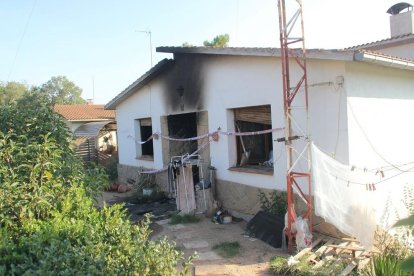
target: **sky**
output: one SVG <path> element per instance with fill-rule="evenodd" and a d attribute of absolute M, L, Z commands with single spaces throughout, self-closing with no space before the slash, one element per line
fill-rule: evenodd
<path fill-rule="evenodd" d="M 63 75 L 83 89 L 82 97 L 86 99 L 94 99 L 94 103 L 105 104 L 151 68 L 151 54 L 154 64 L 165 58 L 172 58 L 171 54 L 157 53 L 155 48 L 161 46 L 181 46 L 185 41 L 195 46 L 202 46 L 204 40 L 212 40 L 216 35 L 228 33 L 230 37 L 229 47 L 280 47 L 277 0 L 125 0 L 119 1 L 107 0 L 0 0 L 0 82 L 15 81 L 24 82 L 30 85 L 41 85 L 54 76 Z M 305 42 L 307 48 L 339 49 L 390 37 L 388 8 L 400 1 L 392 0 L 303 0 L 305 29 Z M 295 10 L 294 0 L 286 0 L 288 7 L 288 18 Z"/>

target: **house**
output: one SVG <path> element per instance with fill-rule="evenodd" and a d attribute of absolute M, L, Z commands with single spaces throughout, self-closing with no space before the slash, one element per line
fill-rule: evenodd
<path fill-rule="evenodd" d="M 117 141 L 116 134 L 115 112 L 112 110 L 105 110 L 104 105 L 100 105 L 88 103 L 89 104 L 80 104 L 68 105 L 56 104 L 53 109 L 58 113 L 63 116 L 69 130 L 73 133 L 76 138 L 76 149 L 81 155 L 85 161 L 97 161 L 108 158 L 104 154 L 112 154 L 116 152 Z"/>
<path fill-rule="evenodd" d="M 173 54 L 173 59 L 164 59 L 139 78 L 106 105 L 106 109 L 115 110 L 118 127 L 119 155 L 119 176 L 122 181 L 136 176 L 138 167 L 161 171 L 170 161 L 171 157 L 193 152 L 202 147 L 201 156 L 204 163 L 215 167 L 217 196 L 224 208 L 236 214 L 248 217 L 256 213 L 260 207 L 257 191 L 286 190 L 286 152 L 284 143 L 277 142 L 277 138 L 284 137 L 284 113 L 282 89 L 280 48 L 220 48 L 198 47 L 158 47 L 157 52 Z M 307 55 L 310 133 L 313 141 L 318 147 L 342 163 L 352 165 L 358 168 L 366 168 L 406 164 L 413 161 L 414 149 L 412 145 L 413 129 L 410 125 L 410 118 L 414 118 L 414 39 L 413 28 L 406 33 L 400 33 L 388 39 L 346 49 L 334 50 L 308 49 Z M 413 25 L 413 11 L 391 14 L 391 23 L 401 27 L 397 17 L 404 16 L 404 22 Z M 136 142 L 148 140 L 154 132 L 172 138 L 185 138 L 201 136 L 199 140 L 185 142 L 163 139 L 157 135 L 146 144 Z M 274 128 L 274 131 L 260 135 L 237 137 L 231 134 L 235 132 L 256 132 Z M 218 140 L 209 142 L 207 134 L 222 130 Z M 165 171 L 157 174 L 157 179 L 160 184 L 166 183 L 167 175 Z M 248 150 L 251 154 L 246 162 L 242 162 L 243 156 Z M 411 21 L 405 21 L 407 14 Z"/>

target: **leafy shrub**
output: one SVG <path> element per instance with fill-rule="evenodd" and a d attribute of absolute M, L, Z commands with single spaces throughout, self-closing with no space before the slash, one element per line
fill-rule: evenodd
<path fill-rule="evenodd" d="M 273 257 L 270 262 L 270 269 L 278 275 L 289 275 L 290 271 L 291 272 L 289 267 L 288 265 L 288 261 L 286 257 L 276 256 L 278 257 Z"/>
<path fill-rule="evenodd" d="M 387 232 L 377 231 L 374 236 L 374 243 L 380 253 L 374 255 L 371 259 L 369 264 L 363 272 L 364 274 L 369 276 L 384 275 L 409 275 L 401 269 L 401 265 L 403 260 L 409 255 L 409 251 L 402 242 L 394 237 L 390 236 Z"/>
<path fill-rule="evenodd" d="M 272 214 L 279 216 L 284 217 L 287 210 L 287 196 L 286 192 L 280 191 L 274 191 L 270 194 L 269 198 L 263 191 L 259 190 L 259 200 L 261 205 L 261 209 Z"/>
<path fill-rule="evenodd" d="M 96 210 L 92 200 L 108 181 L 107 176 L 102 167 L 90 167 L 85 169 L 80 161 L 70 147 L 70 136 L 61 117 L 56 115 L 47 103 L 39 102 L 30 95 L 17 103 L 0 109 L 0 275 L 55 275 L 107 275 L 129 274 L 146 275 L 168 275 L 177 274 L 178 262 L 184 259 L 182 253 L 174 249 L 175 245 L 164 239 L 156 241 L 149 240 L 149 218 L 137 225 L 132 225 L 119 205 Z M 191 258 L 182 267 L 185 274 Z M 47 119 L 57 120 L 53 126 Z M 28 105 L 28 98 L 33 100 L 32 105 Z"/>
<path fill-rule="evenodd" d="M 118 161 L 116 156 L 112 156 L 107 164 L 104 165 L 105 169 L 110 181 L 116 181 L 118 178 L 118 169 L 117 167 Z"/>
<path fill-rule="evenodd" d="M 10 274 L 35 274 L 39 275 L 50 274 L 106 274 L 113 275 L 122 274 L 157 275 L 172 275 L 177 273 L 176 266 L 183 257 L 182 253 L 175 250 L 175 245 L 164 239 L 153 241 L 149 240 L 149 217 L 136 226 L 132 226 L 119 205 L 105 207 L 100 210 L 94 209 L 92 200 L 88 199 L 83 188 L 72 186 L 59 211 L 53 212 L 53 218 L 49 220 L 36 220 L 26 221 L 23 226 L 25 235 L 14 241 L 7 232 L 2 232 L 0 248 L 0 269 Z"/>
<path fill-rule="evenodd" d="M 364 272 L 364 274 L 368 276 L 393 275 L 397 276 L 408 275 L 408 274 L 402 271 L 401 268 L 401 264 L 402 260 L 401 260 L 396 256 L 395 256 L 388 254 L 381 254 L 373 256 L 368 267 Z"/>
<path fill-rule="evenodd" d="M 343 260 L 325 260 L 324 264 L 316 268 L 307 261 L 311 253 L 308 253 L 299 258 L 297 263 L 289 265 L 288 259 L 286 257 L 278 256 L 273 258 L 270 262 L 270 267 L 273 272 L 278 275 L 298 275 L 302 276 L 315 275 L 319 276 L 330 275 L 340 275 L 347 265 L 347 262 Z M 354 271 L 352 273 L 348 275 L 354 275 Z"/>

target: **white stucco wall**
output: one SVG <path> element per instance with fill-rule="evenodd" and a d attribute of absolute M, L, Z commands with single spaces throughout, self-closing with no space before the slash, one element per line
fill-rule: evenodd
<path fill-rule="evenodd" d="M 392 56 L 397 57 L 410 59 L 414 59 L 414 43 L 409 43 L 411 44 L 407 44 L 396 46 L 375 50 L 376 51 Z"/>
<path fill-rule="evenodd" d="M 374 168 L 389 165 L 383 159 L 395 164 L 401 164 L 414 161 L 414 152 L 413 139 L 414 129 L 411 125 L 411 121 L 414 116 L 414 72 L 394 69 L 366 64 L 350 63 L 347 67 L 348 79 L 347 83 L 348 103 L 347 109 L 348 113 L 349 145 L 350 164 L 362 167 Z"/>
<path fill-rule="evenodd" d="M 158 132 L 161 130 L 160 121 L 160 116 L 164 115 L 164 107 L 161 103 L 162 86 L 160 81 L 154 81 L 149 85 L 143 87 L 139 92 L 134 94 L 125 101 L 118 105 L 116 114 L 118 137 L 119 162 L 121 164 L 133 166 L 142 166 L 148 168 L 162 168 L 162 150 L 160 141 L 154 140 L 154 161 L 144 160 L 137 159 L 135 141 L 131 137 L 136 137 L 135 126 L 135 119 L 152 118 L 152 124 L 153 132 Z"/>
<path fill-rule="evenodd" d="M 208 81 L 206 86 L 209 110 L 215 110 L 209 113 L 209 124 L 211 131 L 220 127 L 234 132 L 234 123 L 230 109 L 249 106 L 271 104 L 273 128 L 284 127 L 284 116 L 280 64 L 280 60 L 275 58 L 245 57 L 216 57 L 209 60 L 205 70 Z M 308 63 L 309 69 L 309 84 L 332 82 L 332 85 L 323 84 L 313 87 L 309 91 L 312 137 L 328 151 L 334 152 L 338 130 L 338 115 L 341 123 L 340 135 L 337 153 L 342 159 L 347 160 L 346 151 L 346 135 L 341 135 L 346 131 L 345 100 L 339 101 L 339 97 L 345 98 L 345 94 L 334 87 L 335 77 L 344 74 L 344 68 L 343 63 L 335 62 L 312 61 Z M 212 165 L 218 168 L 217 178 L 262 188 L 285 189 L 286 160 L 285 147 L 284 143 L 273 142 L 273 148 L 275 163 L 273 176 L 262 175 L 230 171 L 226 169 L 236 164 L 236 145 L 234 137 L 221 137 L 221 142 L 211 144 L 211 155 Z M 283 131 L 273 133 L 273 140 L 284 135 Z M 342 106 L 342 111 L 337 111 L 338 104 Z M 298 118 L 306 118 L 299 115 Z M 306 125 L 300 122 L 301 126 Z"/>
<path fill-rule="evenodd" d="M 284 127 L 280 60 L 276 58 L 254 57 L 205 56 L 201 57 L 203 81 L 202 90 L 204 96 L 202 100 L 202 110 L 208 110 L 209 131 L 213 132 L 219 128 L 223 130 L 234 131 L 233 108 L 271 104 L 272 113 L 272 128 Z M 310 85 L 314 85 L 309 90 L 310 112 L 312 136 L 316 143 L 342 161 L 348 161 L 347 149 L 346 94 L 345 89 L 335 84 L 336 77 L 345 75 L 345 66 L 343 62 L 333 61 L 308 61 L 308 81 Z M 154 161 L 137 160 L 134 141 L 127 136 L 135 134 L 134 125 L 134 119 L 152 117 L 153 131 L 161 131 L 160 116 L 165 116 L 174 112 L 165 103 L 164 94 L 166 89 L 171 89 L 171 93 L 175 92 L 176 87 L 168 88 L 164 77 L 160 76 L 157 80 L 146 86 L 117 106 L 118 139 L 119 143 L 119 159 L 121 164 L 159 169 L 163 167 L 161 141 L 154 141 Z M 234 137 L 220 136 L 219 142 L 213 142 L 210 147 L 211 165 L 217 168 L 217 178 L 224 180 L 262 188 L 285 189 L 286 169 L 286 157 L 284 143 L 273 142 L 273 147 L 275 162 L 274 176 L 232 171 L 227 169 L 236 164 L 236 141 Z M 285 135 L 282 131 L 273 133 L 273 140 Z M 186 109 L 185 112 L 192 112 L 196 109 Z M 296 78 L 293 72 L 292 79 Z"/>

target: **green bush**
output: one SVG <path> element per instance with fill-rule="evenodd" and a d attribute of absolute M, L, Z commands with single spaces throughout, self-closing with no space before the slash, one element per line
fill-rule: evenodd
<path fill-rule="evenodd" d="M 132 225 L 119 205 L 96 210 L 92 200 L 109 180 L 102 167 L 84 167 L 70 147 L 70 136 L 61 117 L 56 115 L 48 104 L 40 101 L 30 95 L 16 103 L 0 109 L 0 275 L 106 275 L 131 274 L 144 275 L 169 275 L 178 274 L 179 263 L 183 258 L 183 254 L 175 249 L 175 245 L 164 239 L 153 241 L 149 240 L 149 218 L 136 225 Z M 192 258 L 191 258 L 181 267 L 184 274 Z M 40 122 L 49 118 L 55 120 L 55 126 L 48 121 Z M 32 100 L 32 105 L 28 105 L 28 98 Z"/>
<path fill-rule="evenodd" d="M 385 253 L 385 254 L 376 255 L 372 257 L 368 266 L 364 271 L 364 275 L 370 276 L 374 276 L 391 275 L 398 276 L 409 275 L 409 274 L 401 270 L 401 266 L 402 260 L 397 256 Z"/>
<path fill-rule="evenodd" d="M 259 195 L 258 195 L 261 206 L 261 209 L 272 214 L 284 217 L 287 210 L 287 193 L 283 191 L 274 191 L 270 194 L 269 198 L 263 191 L 259 190 Z"/>
<path fill-rule="evenodd" d="M 149 240 L 149 217 L 134 227 L 126 218 L 121 206 L 117 205 L 96 210 L 93 206 L 92 200 L 88 199 L 83 188 L 72 186 L 59 211 L 53 212 L 53 218 L 48 220 L 31 220 L 23 223 L 24 235 L 15 240 L 6 230 L 1 233 L 0 254 L 0 271 L 5 271 L 9 274 L 34 274 L 38 275 L 53 274 L 68 274 L 72 275 L 95 274 L 107 274 L 111 275 L 124 274 L 155 275 L 170 275 L 177 274 L 176 266 L 183 257 L 181 252 L 175 250 L 175 244 L 169 242 L 165 239 L 154 241 Z"/>

